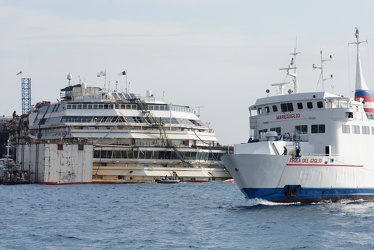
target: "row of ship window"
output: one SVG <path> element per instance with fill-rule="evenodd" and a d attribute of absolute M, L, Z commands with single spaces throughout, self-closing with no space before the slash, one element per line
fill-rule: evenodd
<path fill-rule="evenodd" d="M 141 106 L 138 109 L 138 104 L 122 104 L 100 103 L 78 103 L 76 104 L 68 104 L 66 105 L 66 109 L 115 109 L 125 109 L 138 110 L 142 110 Z M 193 111 L 190 107 L 186 106 L 170 105 L 166 104 L 158 105 L 151 104 L 153 105 L 146 105 L 145 103 L 147 111 L 148 110 L 165 111 L 170 111 L 170 109 L 173 111 L 185 112 L 189 112 L 189 113 Z"/>
<path fill-rule="evenodd" d="M 179 159 L 175 152 L 171 151 L 138 151 L 116 150 L 94 150 L 94 158 L 109 159 L 113 159 L 111 158 L 118 159 Z M 219 160 L 223 153 L 203 152 L 180 152 L 185 160 Z"/>
<path fill-rule="evenodd" d="M 325 133 L 325 124 L 313 124 L 315 125 L 311 125 L 311 133 L 315 134 L 318 133 Z M 295 128 L 294 132 L 297 134 L 307 134 L 308 132 L 308 125 L 296 125 Z M 277 127 L 273 128 L 270 128 L 270 131 L 274 131 L 277 132 L 278 135 L 282 135 L 281 127 Z M 260 135 L 265 133 L 268 132 L 268 129 L 263 129 L 258 131 Z"/>
<path fill-rule="evenodd" d="M 171 151 L 139 151 L 117 150 L 94 150 L 93 158 L 106 159 L 179 159 L 175 152 Z M 184 160 L 219 160 L 225 153 L 205 152 L 180 152 Z M 78 150 L 83 152 L 84 148 L 84 144 L 78 144 Z M 63 150 L 65 144 L 58 144 L 57 146 L 58 150 Z"/>
<path fill-rule="evenodd" d="M 359 134 L 370 135 L 370 134 L 374 135 L 374 127 L 367 126 L 351 125 L 343 125 L 342 128 L 342 133 L 348 134 L 352 133 L 353 134 Z M 370 132 L 371 130 L 371 134 Z"/>
<path fill-rule="evenodd" d="M 128 116 L 124 117 L 120 116 L 63 116 L 65 117 L 60 117 L 44 118 L 40 120 L 36 120 L 33 124 L 43 125 L 65 123 L 121 123 L 125 122 L 130 123 L 141 123 L 156 124 L 162 121 L 163 124 L 182 124 L 199 126 L 203 126 L 204 124 L 197 120 L 181 119 L 177 119 L 173 117 L 156 117 L 158 118 L 135 116 Z"/>
<path fill-rule="evenodd" d="M 280 107 L 281 112 L 291 112 L 295 110 L 294 108 L 294 104 L 292 103 L 282 103 L 281 102 Z M 257 109 L 257 113 L 259 114 L 263 114 L 263 110 L 264 108 L 264 112 L 266 113 L 270 113 L 270 106 L 265 106 L 262 110 L 262 108 L 261 107 Z M 304 103 L 300 102 L 299 102 L 297 103 L 296 104 L 297 110 L 301 110 L 304 109 Z M 306 108 L 309 109 L 313 109 L 314 105 L 313 106 L 313 102 L 307 102 L 306 104 Z M 272 110 L 274 113 L 278 112 L 278 105 L 275 104 L 271 106 Z M 324 108 L 323 103 L 322 101 L 318 101 L 316 104 L 317 108 Z"/>
<path fill-rule="evenodd" d="M 352 133 L 353 134 L 359 134 L 370 135 L 370 134 L 374 135 L 374 126 L 372 127 L 368 126 L 350 125 L 343 125 L 342 128 L 342 133 L 348 134 Z M 325 125 L 323 124 L 314 124 L 316 125 L 311 125 L 311 132 L 312 134 L 319 133 L 325 133 Z M 308 125 L 296 125 L 294 130 L 295 134 L 307 134 L 308 132 Z M 270 128 L 270 131 L 276 131 L 278 135 L 282 135 L 281 127 L 276 127 L 274 128 Z M 258 131 L 260 135 L 265 133 L 268 132 L 268 129 L 263 129 Z"/>

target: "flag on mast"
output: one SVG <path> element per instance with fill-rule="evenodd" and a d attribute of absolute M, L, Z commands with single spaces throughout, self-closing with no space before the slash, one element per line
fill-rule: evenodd
<path fill-rule="evenodd" d="M 15 75 L 19 75 L 22 74 L 22 71 L 20 71 Z"/>
<path fill-rule="evenodd" d="M 102 71 L 100 71 L 97 75 L 97 77 L 106 76 L 106 70 Z"/>
<path fill-rule="evenodd" d="M 128 75 L 126 73 L 126 69 L 125 71 L 123 71 L 122 70 L 121 75 Z"/>

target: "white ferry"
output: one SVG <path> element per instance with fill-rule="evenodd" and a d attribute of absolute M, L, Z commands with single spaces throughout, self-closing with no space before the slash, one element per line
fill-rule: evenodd
<path fill-rule="evenodd" d="M 374 112 L 374 93 L 368 89 L 362 74 L 359 50 L 359 34 L 356 28 L 356 42 L 351 43 L 357 45 L 357 71 L 355 99 L 324 92 L 298 93 L 298 87 L 296 69 L 296 50 L 291 54 L 293 58 L 287 70 L 288 75 L 291 76 L 294 89 L 287 94 L 282 93 L 285 83 L 278 84 L 281 94 L 258 99 L 255 104 L 249 107 L 251 137 L 248 143 L 234 145 L 234 154 L 228 154 L 221 158 L 239 188 L 247 198 L 258 198 L 275 202 L 290 203 L 296 202 L 307 203 L 325 200 L 336 201 L 340 199 L 374 199 L 374 159 L 372 155 L 374 147 L 374 120 L 370 120 Z M 321 67 L 314 67 L 321 69 L 323 81 L 323 62 L 330 60 L 323 60 L 321 51 Z"/>
<path fill-rule="evenodd" d="M 231 177 L 220 160 L 221 155 L 228 153 L 229 148 L 220 146 L 213 130 L 199 118 L 189 106 L 168 104 L 148 91 L 143 97 L 127 92 L 107 91 L 97 87 L 90 87 L 82 83 L 61 89 L 61 100 L 54 103 L 47 101 L 36 103 L 34 112 L 18 117 L 16 131 L 11 131 L 13 144 L 16 144 L 16 160 L 23 170 L 28 170 L 32 182 L 52 184 L 77 183 L 115 183 L 152 182 L 165 176 L 169 176 L 184 182 L 222 180 Z M 69 73 L 68 77 L 69 83 L 72 77 Z"/>

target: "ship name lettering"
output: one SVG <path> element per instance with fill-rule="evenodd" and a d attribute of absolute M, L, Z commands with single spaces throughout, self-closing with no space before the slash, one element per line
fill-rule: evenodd
<path fill-rule="evenodd" d="M 322 163 L 322 159 L 310 159 L 310 163 Z"/>
<path fill-rule="evenodd" d="M 287 114 L 277 115 L 276 118 L 278 120 L 283 119 L 287 119 L 300 118 L 300 113 L 295 113 L 297 114 Z"/>
<path fill-rule="evenodd" d="M 294 163 L 307 163 L 305 164 L 312 163 L 322 163 L 322 159 L 314 158 L 309 159 L 307 158 L 296 158 L 294 157 L 289 159 L 289 162 Z"/>
<path fill-rule="evenodd" d="M 290 162 L 301 162 L 300 158 L 290 158 Z"/>

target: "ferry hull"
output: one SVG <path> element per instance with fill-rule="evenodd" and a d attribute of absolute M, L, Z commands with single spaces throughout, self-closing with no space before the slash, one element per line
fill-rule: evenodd
<path fill-rule="evenodd" d="M 320 164 L 301 164 L 303 158 L 295 162 L 291 156 L 275 155 L 253 154 L 234 154 L 222 156 L 222 159 L 227 169 L 235 180 L 235 182 L 239 188 L 247 198 L 258 198 L 274 202 L 289 203 L 293 203 L 297 202 L 306 203 L 316 202 L 326 200 L 336 201 L 342 199 L 356 200 L 359 199 L 374 199 L 374 186 L 372 180 L 374 180 L 374 175 L 361 165 L 337 164 L 327 164 L 327 162 Z"/>
<path fill-rule="evenodd" d="M 374 199 L 374 188 L 369 189 L 355 188 L 306 188 L 300 187 L 294 197 L 293 195 L 289 196 L 287 195 L 289 188 L 291 188 L 291 192 L 299 186 L 291 185 L 289 187 L 287 186 L 283 188 L 245 188 L 241 189 L 242 193 L 248 198 L 258 198 L 274 202 L 281 203 L 310 203 L 324 201 L 330 201 L 335 202 L 339 200 L 356 200 L 360 199 L 365 200 L 370 200 Z"/>

